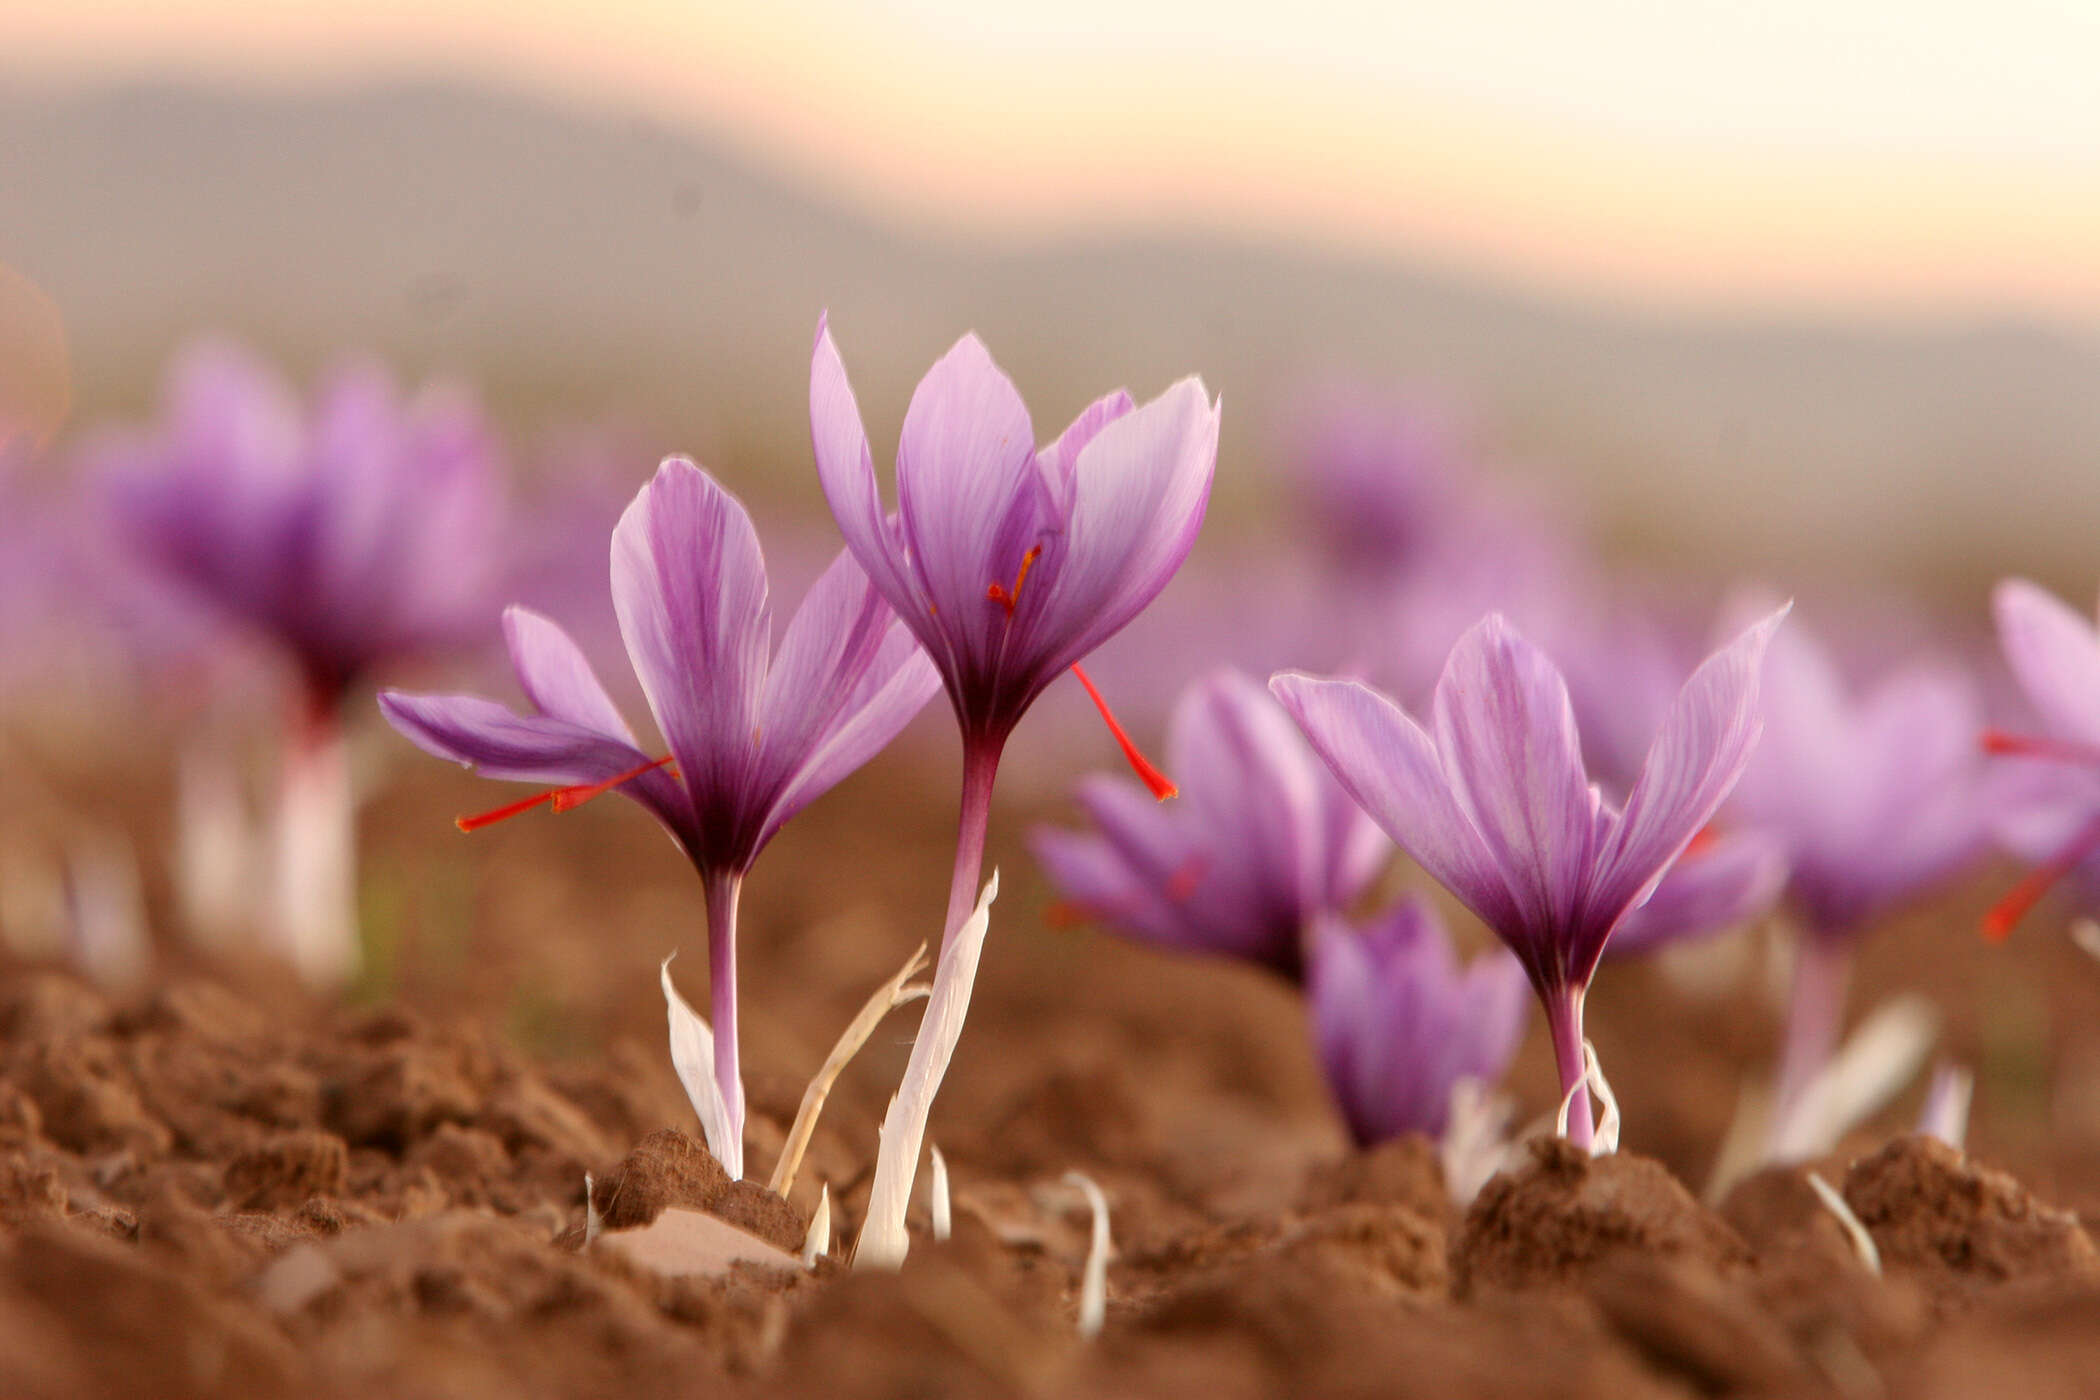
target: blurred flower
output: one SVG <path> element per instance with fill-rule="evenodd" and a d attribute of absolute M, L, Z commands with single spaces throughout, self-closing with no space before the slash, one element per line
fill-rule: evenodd
<path fill-rule="evenodd" d="M 1619 798 L 1638 780 L 1648 744 L 1667 718 L 1682 681 L 1700 657 L 1694 629 L 1676 624 L 1650 598 L 1631 596 L 1623 585 L 1598 595 L 1562 618 L 1560 654 L 1587 761 L 1609 797 Z M 1769 912 L 1783 892 L 1788 871 L 1785 845 L 1769 833 L 1708 827 L 1684 850 L 1645 904 L 1630 912 L 1610 941 L 1606 955 L 1614 959 L 1646 955 L 1664 947 L 1737 928 Z"/>
<path fill-rule="evenodd" d="M 1708 659 L 1684 685 L 1622 809 L 1604 800 L 1585 772 L 1565 681 L 1550 661 L 1497 615 L 1489 615 L 1459 639 L 1434 690 L 1431 733 L 1388 699 L 1363 684 L 1283 672 L 1271 687 L 1342 782 L 1403 849 L 1487 923 L 1520 959 L 1545 1006 L 1570 1112 L 1571 1138 L 1586 1148 L 1592 1142 L 1581 1025 L 1582 997 L 1607 941 L 1628 912 L 1641 904 L 1733 788 L 1758 737 L 1758 671 L 1781 609 Z"/>
<path fill-rule="evenodd" d="M 1766 665 L 1764 738 L 1733 797 L 1730 810 L 1747 823 L 1784 840 L 1791 868 L 1788 891 L 1812 938 L 1841 938 L 1947 879 L 1980 852 L 1986 836 L 1977 741 L 1985 720 L 1976 684 L 1965 670 L 1925 660 L 1892 671 L 1856 693 L 1848 688 L 1835 662 L 1814 636 L 1796 623 L 1774 640 Z"/>
<path fill-rule="evenodd" d="M 1514 957 L 1499 950 L 1479 957 L 1461 969 L 1445 926 L 1425 899 L 1409 895 L 1392 912 L 1359 932 L 1334 915 L 1318 920 L 1311 943 L 1308 988 L 1313 1034 L 1327 1081 L 1359 1146 L 1415 1132 L 1440 1138 L 1448 1121 L 1453 1089 L 1462 1077 L 1490 1085 L 1501 1077 L 1521 1038 L 1526 1008 L 1526 976 Z"/>
<path fill-rule="evenodd" d="M 1419 399 L 1411 400 L 1333 384 L 1307 393 L 1299 406 L 1294 449 L 1289 451 L 1298 501 L 1324 558 L 1351 572 L 1389 575 L 1410 564 L 1418 552 L 1440 546 L 1453 513 L 1459 508 L 1463 470 L 1459 437 L 1449 416 Z"/>
<path fill-rule="evenodd" d="M 1169 765 L 1189 778 L 1180 801 L 1164 806 L 1127 779 L 1099 775 L 1082 780 L 1076 796 L 1096 829 L 1088 834 L 1040 827 L 1032 836 L 1032 848 L 1073 909 L 1141 940 L 1184 951 L 1221 953 L 1259 962 L 1293 980 L 1302 974 L 1307 924 L 1317 914 L 1341 910 L 1364 891 L 1389 851 L 1377 827 L 1338 785 L 1264 687 L 1239 671 L 1220 670 L 1189 687 L 1176 707 L 1167 735 Z"/>
<path fill-rule="evenodd" d="M 519 683 L 537 712 L 522 715 L 497 702 L 470 696 L 381 695 L 380 705 L 393 726 L 428 752 L 470 765 L 489 777 L 557 785 L 557 789 L 461 823 L 468 828 L 549 802 L 560 811 L 616 787 L 640 802 L 674 837 L 702 877 L 708 896 L 716 1066 L 735 1141 L 710 1145 L 741 1174 L 742 1097 L 736 1044 L 735 917 L 741 878 L 783 822 L 879 752 L 939 689 L 936 671 L 848 553 L 842 552 L 815 584 L 773 648 L 767 579 L 759 543 L 744 507 L 690 461 L 672 457 L 637 496 L 613 534 L 611 589 L 629 655 L 671 755 L 655 760 L 645 753 L 575 643 L 554 622 L 520 608 L 505 612 L 505 634 Z"/>
<path fill-rule="evenodd" d="M 1988 914 L 1985 928 L 1994 937 L 2004 937 L 2051 887 L 2066 876 L 2078 876 L 2089 900 L 2100 900 L 2100 758 L 2100 636 L 2093 623 L 2044 590 L 2024 580 L 2006 580 L 1997 586 L 1993 601 L 2004 657 L 2044 732 L 2036 737 L 1992 731 L 1984 737 L 1989 752 L 2020 761 L 2007 765 L 1997 786 L 1997 837 L 2013 851 L 2039 865 Z"/>
<path fill-rule="evenodd" d="M 1984 714 L 1975 683 L 1966 671 L 1944 663 L 1917 660 L 1858 688 L 1848 686 L 1833 656 L 1798 622 L 1774 640 L 1767 662 L 1764 738 L 1732 800 L 1731 812 L 1784 842 L 1789 868 L 1787 899 L 1802 921 L 1774 1102 L 1775 1133 L 1786 1133 L 1838 1045 L 1854 938 L 1863 926 L 1947 880 L 1983 850 L 1987 814 L 1977 742 Z"/>
<path fill-rule="evenodd" d="M 1769 913 L 1785 889 L 1789 868 L 1784 844 L 1768 832 L 1750 830 L 1697 837 L 1657 885 L 1648 902 L 1629 912 L 1607 946 L 1605 956 L 1615 959 L 1645 955 L 1671 945 L 1741 927 Z"/>
<path fill-rule="evenodd" d="M 485 621 L 499 573 L 504 502 L 493 444 L 476 410 L 462 397 L 431 390 L 405 402 L 386 374 L 371 365 L 344 370 L 325 381 L 304 413 L 283 382 L 257 361 L 229 345 L 202 343 L 181 354 L 171 372 L 158 428 L 106 437 L 90 450 L 119 533 L 142 558 L 183 589 L 272 638 L 297 660 L 311 693 L 329 702 L 374 668 L 396 658 L 450 646 Z"/>

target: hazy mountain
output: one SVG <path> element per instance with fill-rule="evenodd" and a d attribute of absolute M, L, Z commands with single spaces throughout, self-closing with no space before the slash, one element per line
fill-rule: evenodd
<path fill-rule="evenodd" d="M 612 412 L 637 415 L 749 486 L 767 466 L 806 471 L 805 365 L 817 312 L 828 306 L 883 458 L 915 374 L 964 327 L 978 328 L 1030 396 L 1046 434 L 1096 390 L 1124 382 L 1145 393 L 1194 368 L 1227 398 L 1226 480 L 1245 478 L 1267 452 L 1268 427 L 1310 370 L 1428 378 L 1463 392 L 1508 453 L 1596 501 L 1603 521 L 1646 542 L 1781 574 L 1800 562 L 1899 560 L 1915 578 L 1964 584 L 2008 562 L 2090 584 L 2100 526 L 2100 336 L 2016 325 L 1889 325 L 1676 319 L 1529 295 L 1393 263 L 1170 233 L 1029 250 L 967 247 L 889 230 L 739 161 L 687 131 L 487 90 L 409 84 L 340 94 L 239 96 L 145 87 L 82 94 L 0 89 L 0 256 L 43 286 L 65 312 L 83 411 L 136 410 L 168 345 L 198 327 L 232 328 L 302 363 L 349 345 L 465 371 L 522 420 Z"/>

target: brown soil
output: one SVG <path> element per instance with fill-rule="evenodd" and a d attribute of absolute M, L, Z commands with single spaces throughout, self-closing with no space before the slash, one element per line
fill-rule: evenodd
<path fill-rule="evenodd" d="M 1045 897 L 1011 847 L 977 1006 L 932 1127 L 955 1181 L 954 1237 L 935 1245 L 923 1229 L 900 1276 L 738 1267 L 726 1277 L 664 1277 L 584 1239 L 586 1174 L 605 1230 L 642 1228 L 671 1208 L 701 1211 L 798 1253 L 820 1183 L 829 1185 L 837 1240 L 858 1229 L 880 1114 L 903 1063 L 913 1012 L 888 1023 L 841 1082 L 789 1201 L 726 1177 L 702 1148 L 665 1053 L 654 962 L 681 942 L 697 953 L 697 892 L 634 813 L 515 823 L 482 841 L 446 840 L 442 820 L 487 795 L 472 781 L 416 770 L 374 806 L 367 919 L 385 948 L 385 989 L 360 1005 L 316 1000 L 260 968 L 205 967 L 178 954 L 146 990 L 114 997 L 48 968 L 0 969 L 0 1396 L 1185 1396 L 2070 1396 L 2100 1391 L 2100 1258 L 2077 1213 L 2100 1202 L 2100 971 L 2045 932 L 1987 950 L 1969 932 L 1983 890 L 1875 938 L 1860 977 L 1863 995 L 1923 983 L 1947 1015 L 1949 1050 L 1977 1068 L 1979 1159 L 1903 1134 L 1915 1094 L 1816 1168 L 1873 1234 L 1884 1272 L 1872 1274 L 1797 1167 L 1753 1175 L 1715 1209 L 1699 1197 L 1741 1083 L 1769 1062 L 1771 1013 L 1753 968 L 1706 1001 L 1650 968 L 1612 969 L 1592 1001 L 1593 1032 L 1627 1117 L 1626 1153 L 1595 1161 L 1541 1141 L 1462 1213 L 1449 1207 L 1434 1149 L 1415 1140 L 1352 1153 L 1321 1091 L 1295 995 L 1272 979 L 1044 926 Z M 750 1168 L 762 1181 L 829 1037 L 903 957 L 944 883 L 947 775 L 895 765 L 851 792 L 908 795 L 820 805 L 763 862 L 745 905 Z M 1062 1175 L 1075 1167 L 1108 1193 L 1115 1240 L 1106 1331 L 1084 1344 L 1073 1326 L 1089 1215 Z M 1552 1077 L 1536 1035 L 1510 1077 L 1525 1114 L 1549 1110 Z"/>

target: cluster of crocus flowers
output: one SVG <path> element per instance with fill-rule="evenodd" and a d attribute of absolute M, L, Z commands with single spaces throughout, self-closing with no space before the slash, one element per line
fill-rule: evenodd
<path fill-rule="evenodd" d="M 1944 883 L 1981 853 L 1988 833 L 1976 737 L 1984 725 L 1977 685 L 1966 670 L 1924 659 L 1888 671 L 1858 690 L 1848 686 L 1835 659 L 1798 620 L 1774 641 L 1766 664 L 1763 741 L 1731 800 L 1730 811 L 1749 826 L 1783 842 L 1788 870 L 1786 900 L 1801 928 L 1773 1111 L 1777 1131 L 1830 1060 L 1838 1041 L 1848 972 L 1860 934 L 1875 921 Z"/>
<path fill-rule="evenodd" d="M 492 777 L 545 785 L 551 790 L 460 823 L 469 828 L 545 804 L 562 811 L 609 789 L 630 795 L 663 825 L 698 872 L 705 892 L 711 977 L 713 1068 L 721 1102 L 701 1114 L 713 1124 L 710 1147 L 733 1175 L 741 1176 L 744 1110 L 737 1033 L 736 922 L 741 881 L 767 843 L 791 816 L 854 771 L 895 737 L 939 687 L 935 670 L 849 553 L 841 553 L 813 586 L 775 645 L 766 574 L 758 538 L 744 507 L 691 461 L 672 457 L 640 492 L 615 530 L 612 548 L 612 596 L 629 657 L 669 753 L 655 756 L 642 747 L 574 642 L 551 620 L 515 607 L 503 617 L 510 658 L 533 713 L 474 696 L 381 695 L 388 721 L 421 747 Z"/>
<path fill-rule="evenodd" d="M 299 682 L 283 763 L 267 926 L 282 950 L 310 979 L 338 981 L 356 969 L 353 796 L 343 737 L 343 703 L 349 692 L 391 661 L 455 645 L 489 605 L 503 526 L 503 496 L 492 441 L 471 402 L 439 389 L 406 400 L 383 371 L 360 365 L 329 376 L 306 407 L 266 366 L 228 345 L 203 343 L 178 357 L 168 380 L 161 420 L 152 430 L 109 435 L 89 449 L 117 536 L 139 561 L 216 614 L 258 636 L 290 662 Z"/>
<path fill-rule="evenodd" d="M 1326 770 L 1262 684 L 1228 668 L 1197 680 L 1177 702 L 1167 730 L 1167 765 L 1185 781 L 1179 802 L 1158 804 L 1142 786 L 1122 778 L 1094 774 L 1079 782 L 1074 796 L 1093 827 L 1087 833 L 1041 827 L 1031 836 L 1031 849 L 1063 894 L 1062 909 L 1165 949 L 1244 958 L 1294 980 L 1302 977 L 1313 919 L 1345 910 L 1364 892 L 1390 854 L 1383 835 Z"/>
<path fill-rule="evenodd" d="M 1705 660 L 1679 692 L 1622 807 L 1607 801 L 1586 773 L 1565 681 L 1549 659 L 1498 615 L 1487 616 L 1459 639 L 1436 685 L 1428 727 L 1362 682 L 1284 673 L 1272 678 L 1271 688 L 1348 790 L 1408 854 L 1487 924 L 1519 960 L 1543 1004 L 1560 1073 L 1569 1138 L 1587 1149 L 1593 1136 L 1588 1090 L 1591 1068 L 1582 1025 L 1583 999 L 1604 948 L 1627 914 L 1645 902 L 1676 859 L 1712 818 L 1742 773 L 1758 736 L 1758 671 L 1781 609 Z"/>
<path fill-rule="evenodd" d="M 819 324 L 811 372 L 811 426 L 820 481 L 847 545 L 937 667 L 961 731 L 963 768 L 957 851 L 927 1025 L 944 1029 L 916 1040 L 877 1166 L 872 1199 L 901 1203 L 916 1169 L 920 1133 L 969 998 L 976 960 L 961 947 L 960 933 L 984 907 L 978 891 L 996 769 L 1013 728 L 1044 689 L 1070 669 L 1076 674 L 1152 792 L 1163 799 L 1174 789 L 1125 736 L 1078 663 L 1132 620 L 1162 589 L 1187 556 L 1206 511 L 1215 464 L 1220 411 L 1196 378 L 1185 379 L 1142 407 L 1120 389 L 1093 402 L 1056 440 L 1039 448 L 1021 395 L 975 336 L 965 336 L 921 379 L 905 415 L 896 460 L 896 510 L 885 511 L 868 441 L 843 363 L 827 325 Z M 902 1260 L 901 1219 L 877 1221 L 873 1212 L 856 1257 L 859 1262 L 891 1266 Z"/>
<path fill-rule="evenodd" d="M 2004 845 L 2036 867 L 1986 915 L 1985 933 L 2003 938 L 2052 887 L 2068 877 L 2078 878 L 2089 900 L 2100 887 L 2100 633 L 2094 623 L 2039 587 L 2023 580 L 2007 580 L 1996 588 L 1993 603 L 2003 655 L 2040 727 L 2040 733 L 1985 732 L 1983 748 L 2003 760 L 1995 804 L 1996 834 Z"/>

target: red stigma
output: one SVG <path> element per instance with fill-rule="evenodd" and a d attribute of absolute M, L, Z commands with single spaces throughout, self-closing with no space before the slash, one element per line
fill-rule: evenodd
<path fill-rule="evenodd" d="M 1097 708 L 1132 769 L 1157 800 L 1163 801 L 1178 795 L 1178 787 L 1143 755 L 1115 717 L 1107 703 L 1080 665 L 1074 664 L 1070 669 L 1078 679 Z"/>
<path fill-rule="evenodd" d="M 557 813 L 567 812 L 596 797 L 644 774 L 673 762 L 673 756 L 667 755 L 662 758 L 645 763 L 625 772 L 595 784 L 563 788 L 552 794 L 552 810 Z"/>
<path fill-rule="evenodd" d="M 1031 567 L 1041 554 L 1043 548 L 1040 544 L 1032 546 L 1025 552 L 1010 591 L 995 581 L 987 586 L 986 599 L 1000 604 L 1009 618 L 1014 615 L 1022 587 Z"/>
<path fill-rule="evenodd" d="M 1683 854 L 1687 856 L 1699 855 L 1711 849 L 1720 843 L 1720 838 L 1710 824 L 1699 829 L 1686 844 Z"/>
<path fill-rule="evenodd" d="M 2072 741 L 2054 738 L 2020 735 L 1993 728 L 1984 730 L 1980 737 L 1981 750 L 1988 755 L 2028 757 L 2085 765 L 2100 765 L 2100 748 Z"/>
<path fill-rule="evenodd" d="M 2085 827 L 2060 851 L 2028 874 L 2000 901 L 1984 915 L 1981 931 L 1989 941 L 2001 942 L 2052 887 L 2095 850 L 2100 848 L 2100 818 Z"/>
<path fill-rule="evenodd" d="M 597 783 L 566 786 L 549 790 L 486 812 L 456 818 L 455 824 L 462 832 L 469 833 L 522 814 L 544 804 L 551 804 L 552 812 L 563 813 L 650 771 L 672 763 L 673 756 L 667 755 Z"/>
<path fill-rule="evenodd" d="M 554 791 L 546 791 L 513 803 L 485 812 L 457 817 L 454 823 L 462 833 L 471 833 L 528 811 L 550 801 L 556 795 Z"/>

